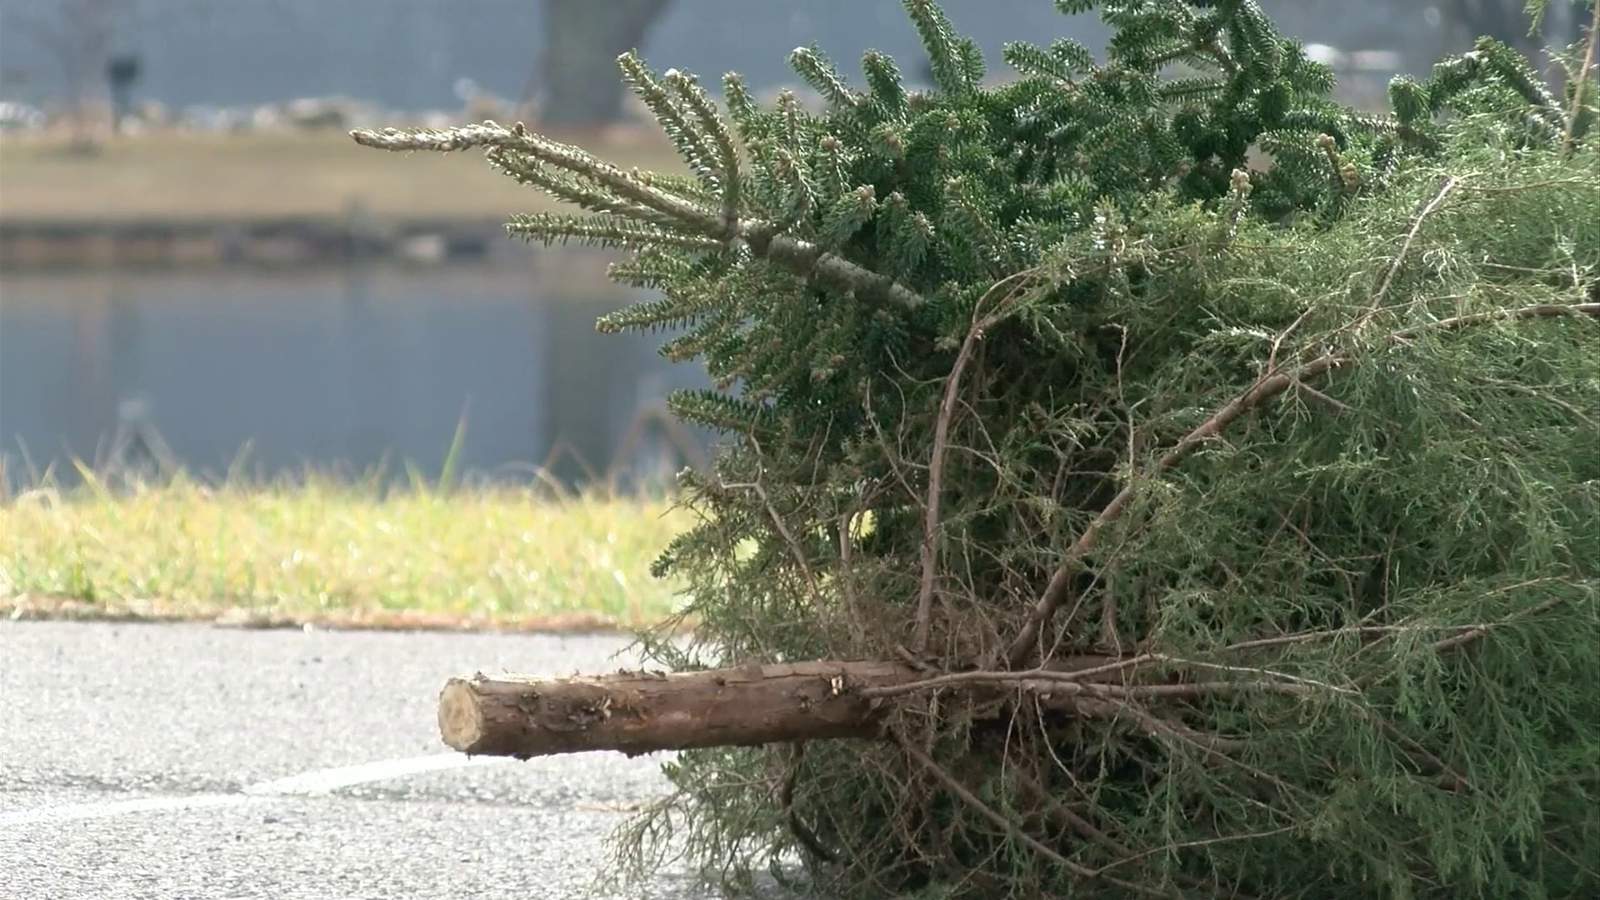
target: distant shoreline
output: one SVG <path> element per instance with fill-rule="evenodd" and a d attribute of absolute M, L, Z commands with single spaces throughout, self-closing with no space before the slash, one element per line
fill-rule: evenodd
<path fill-rule="evenodd" d="M 343 131 L 331 130 L 222 134 L 163 131 L 108 140 L 86 153 L 63 135 L 6 135 L 0 138 L 0 265 L 9 270 L 133 266 L 299 265 L 371 258 L 432 262 L 476 259 L 507 243 L 501 225 L 511 214 L 570 210 L 540 192 L 510 181 L 472 153 L 444 156 L 381 153 L 355 145 Z M 620 165 L 662 171 L 685 171 L 669 144 L 658 135 L 637 128 L 568 136 Z"/>
<path fill-rule="evenodd" d="M 271 267 L 334 264 L 365 260 L 392 260 L 426 264 L 485 260 L 506 240 L 501 219 L 492 218 L 454 219 L 423 218 L 373 221 L 357 217 L 308 215 L 247 218 L 132 218 L 124 220 L 0 220 L 0 267 L 8 271 L 74 270 L 136 267 L 167 268 L 231 266 Z"/>

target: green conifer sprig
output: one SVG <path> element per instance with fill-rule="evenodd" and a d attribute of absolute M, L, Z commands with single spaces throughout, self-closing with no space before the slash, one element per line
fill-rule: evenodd
<path fill-rule="evenodd" d="M 1562 124 L 1562 104 L 1521 54 L 1502 42 L 1492 38 L 1485 37 L 1478 40 L 1475 52 L 1482 54 L 1484 65 L 1490 72 L 1524 99 L 1532 111 L 1554 128 L 1559 129 Z"/>
<path fill-rule="evenodd" d="M 878 206 L 873 188 L 869 185 L 863 185 L 855 190 L 840 196 L 834 203 L 823 219 L 821 232 L 823 245 L 832 248 L 840 247 L 853 237 L 856 233 L 873 218 Z"/>
<path fill-rule="evenodd" d="M 805 228 L 816 205 L 816 193 L 807 177 L 803 164 L 790 151 L 779 149 L 776 154 L 773 169 L 784 192 L 777 206 L 783 213 L 777 224 L 777 229 L 782 232 L 794 231 L 809 236 L 810 229 Z"/>
<path fill-rule="evenodd" d="M 709 208 L 717 206 L 719 200 L 719 193 L 707 188 L 703 181 L 694 176 L 671 173 L 636 170 L 629 171 L 629 175 L 648 187 L 657 187 L 669 193 Z"/>
<path fill-rule="evenodd" d="M 688 113 L 681 98 L 675 96 L 643 63 L 636 54 L 629 52 L 620 55 L 617 60 L 623 79 L 645 104 L 686 163 L 713 191 L 721 186 L 715 168 L 717 156 L 705 131 L 703 122 L 697 121 Z"/>
<path fill-rule="evenodd" d="M 597 212 L 612 213 L 655 224 L 671 224 L 676 219 L 645 206 L 621 199 L 598 184 L 577 176 L 552 170 L 534 156 L 501 147 L 490 147 L 485 154 L 491 165 L 520 183 L 536 187 L 558 200 Z"/>
<path fill-rule="evenodd" d="M 902 121 L 908 113 L 908 99 L 899 69 L 892 57 L 874 50 L 869 50 L 863 55 L 862 66 L 870 92 L 869 97 L 878 117 L 885 121 L 894 122 Z"/>
<path fill-rule="evenodd" d="M 651 333 L 666 329 L 672 329 L 694 324 L 701 316 L 715 309 L 722 298 L 718 292 L 687 290 L 675 284 L 663 299 L 636 304 L 601 317 L 595 325 L 600 333 L 614 334 L 629 331 L 643 331 Z M 694 282 L 689 282 L 689 287 L 699 286 Z"/>
<path fill-rule="evenodd" d="M 682 233 L 641 223 L 618 216 L 579 216 L 551 213 L 514 215 L 505 227 L 509 234 L 546 245 L 565 244 L 571 239 L 590 246 L 635 249 L 673 248 L 691 250 L 717 250 L 723 243 L 709 236 Z"/>
<path fill-rule="evenodd" d="M 771 429 L 771 412 L 763 406 L 713 391 L 684 389 L 669 395 L 668 404 L 673 413 L 687 421 L 709 428 L 745 435 L 761 435 Z"/>
<path fill-rule="evenodd" d="M 1093 70 L 1095 64 L 1093 55 L 1086 47 L 1069 39 L 1058 39 L 1045 48 L 1025 42 L 1010 42 L 1005 45 L 1002 52 L 1003 58 L 1010 66 L 1025 76 L 1053 79 L 1070 84 L 1082 75 Z"/>
<path fill-rule="evenodd" d="M 634 254 L 631 258 L 611 263 L 608 267 L 608 275 L 618 283 L 637 288 L 664 289 L 687 277 L 695 268 L 694 264 L 680 255 L 647 250 Z"/>
<path fill-rule="evenodd" d="M 855 91 L 848 87 L 831 61 L 814 46 L 797 48 L 791 52 L 789 59 L 791 67 L 828 103 L 839 109 L 853 109 L 860 104 L 861 98 Z"/>
<path fill-rule="evenodd" d="M 669 86 L 676 90 L 691 110 L 704 134 L 709 135 L 716 151 L 712 172 L 715 181 L 721 186 L 724 227 L 731 231 L 737 228 L 740 214 L 742 179 L 738 149 L 725 121 L 709 97 L 692 77 L 671 69 L 665 77 Z"/>
<path fill-rule="evenodd" d="M 894 192 L 883 202 L 883 211 L 877 221 L 877 240 L 885 259 L 888 271 L 898 277 L 917 270 L 934 241 L 934 230 L 931 220 L 922 212 L 913 210 L 903 193 Z"/>
<path fill-rule="evenodd" d="M 769 136 L 767 132 L 768 117 L 760 110 L 742 77 L 736 72 L 724 73 L 722 81 L 725 105 L 742 141 L 753 152 L 762 147 Z"/>
<path fill-rule="evenodd" d="M 981 55 L 972 41 L 956 34 L 944 12 L 934 0 L 903 0 L 904 5 L 928 53 L 929 61 L 936 86 L 946 94 L 961 95 L 974 89 L 984 75 Z"/>

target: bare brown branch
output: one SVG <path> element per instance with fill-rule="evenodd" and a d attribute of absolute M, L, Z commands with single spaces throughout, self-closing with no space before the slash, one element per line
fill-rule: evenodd
<path fill-rule="evenodd" d="M 1403 264 L 1426 219 L 1438 209 L 1450 193 L 1460 184 L 1462 179 L 1456 176 L 1451 176 L 1444 179 L 1437 193 L 1425 204 L 1414 218 L 1412 225 L 1373 296 L 1370 305 L 1372 312 L 1381 309 L 1396 276 Z"/>
<path fill-rule="evenodd" d="M 921 547 L 921 570 L 911 650 L 920 655 L 926 651 L 931 625 L 932 600 L 936 583 L 943 475 L 951 424 L 954 418 L 963 374 L 987 331 L 1002 321 L 1009 312 L 1008 302 L 1035 273 L 1023 270 L 993 285 L 975 305 L 972 325 L 959 350 L 946 384 L 936 422 L 929 467 L 927 495 L 924 513 L 924 532 Z M 983 310 L 994 297 L 1000 297 L 997 309 L 985 314 Z"/>
<path fill-rule="evenodd" d="M 1600 3 L 1591 3 L 1593 14 L 1586 43 L 1585 54 L 1574 85 L 1564 128 L 1562 143 L 1563 152 L 1570 155 L 1575 147 L 1576 127 L 1582 114 L 1588 86 L 1589 75 L 1595 64 L 1597 40 L 1600 40 Z"/>

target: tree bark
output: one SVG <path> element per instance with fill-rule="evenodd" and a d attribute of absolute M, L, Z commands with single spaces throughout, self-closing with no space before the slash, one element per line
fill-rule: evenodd
<path fill-rule="evenodd" d="M 616 56 L 637 46 L 671 0 L 544 0 L 544 42 L 540 68 L 541 122 L 548 127 L 581 127 L 608 124 L 621 118 L 623 93 L 615 62 Z"/>
<path fill-rule="evenodd" d="M 521 758 L 593 750 L 618 750 L 631 756 L 655 751 L 835 738 L 876 738 L 889 704 L 860 696 L 863 688 L 892 686 L 919 678 L 912 668 L 892 661 L 812 661 L 676 674 L 625 672 L 597 677 L 543 680 L 515 676 L 458 678 L 448 682 L 441 694 L 438 713 L 442 737 L 448 746 L 467 753 Z"/>

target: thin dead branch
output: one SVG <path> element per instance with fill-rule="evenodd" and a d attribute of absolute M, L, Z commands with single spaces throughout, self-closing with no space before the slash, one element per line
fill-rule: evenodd
<path fill-rule="evenodd" d="M 1450 176 L 1443 180 L 1437 193 L 1425 204 L 1414 218 L 1411 227 L 1374 294 L 1369 307 L 1369 315 L 1382 308 L 1396 275 L 1401 268 L 1426 219 L 1439 208 L 1447 197 L 1461 182 L 1462 177 Z"/>
<path fill-rule="evenodd" d="M 932 605 L 938 562 L 938 539 L 944 468 L 948 447 L 949 432 L 957 404 L 962 377 L 979 344 L 988 330 L 1001 322 L 1009 313 L 1008 302 L 1017 295 L 1018 286 L 1030 281 L 1037 273 L 1026 270 L 1003 279 L 990 288 L 974 307 L 973 323 L 960 348 L 947 381 L 938 413 L 930 458 L 927 494 L 924 513 L 924 531 L 921 547 L 921 570 L 911 650 L 920 655 L 926 651 L 930 632 Z M 979 318 L 985 306 L 995 297 L 1000 297 L 997 309 Z"/>
<path fill-rule="evenodd" d="M 1562 145 L 1563 153 L 1570 155 L 1575 147 L 1577 125 L 1582 115 L 1588 86 L 1589 74 L 1595 63 L 1597 41 L 1600 37 L 1600 3 L 1591 3 L 1593 12 L 1583 60 L 1577 73 L 1563 131 Z"/>
<path fill-rule="evenodd" d="M 1019 824 L 991 807 L 951 775 L 925 752 L 902 739 L 899 744 L 908 757 L 922 767 L 953 795 L 1036 852 L 1075 875 L 1085 878 L 1101 880 L 1143 896 L 1166 897 L 1182 897 L 1179 893 L 1158 890 L 1152 887 L 1100 874 L 1094 869 L 1070 860 L 1023 830 Z"/>

